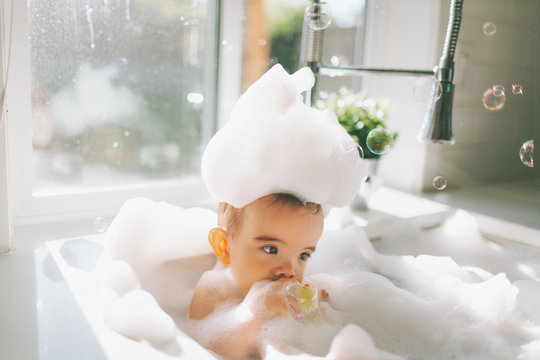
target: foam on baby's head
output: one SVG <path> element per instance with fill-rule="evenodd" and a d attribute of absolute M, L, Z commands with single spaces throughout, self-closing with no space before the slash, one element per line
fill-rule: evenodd
<path fill-rule="evenodd" d="M 354 141 L 339 123 L 334 113 L 328 111 L 322 112 L 308 106 L 302 102 L 301 92 L 310 89 L 314 83 L 314 76 L 310 69 L 303 68 L 290 76 L 278 63 L 270 69 L 241 96 L 233 108 L 230 119 L 224 127 L 218 131 L 208 144 L 202 160 L 202 176 L 209 190 L 218 201 L 228 203 L 237 208 L 241 208 L 259 198 L 274 193 L 292 193 L 304 201 L 320 204 L 326 214 L 331 207 L 341 207 L 348 204 L 358 189 L 365 172 L 365 167 Z"/>

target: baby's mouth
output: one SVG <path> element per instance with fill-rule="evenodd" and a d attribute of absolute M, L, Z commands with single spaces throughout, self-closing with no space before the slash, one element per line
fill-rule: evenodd
<path fill-rule="evenodd" d="M 291 282 L 298 281 L 300 281 L 299 280 L 295 278 L 291 278 L 284 276 L 272 276 L 266 279 L 273 281 L 280 281 L 284 283 L 284 285 L 285 285 Z"/>

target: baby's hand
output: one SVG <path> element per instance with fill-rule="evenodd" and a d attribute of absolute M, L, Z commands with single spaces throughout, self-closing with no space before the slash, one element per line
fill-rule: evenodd
<path fill-rule="evenodd" d="M 288 304 L 286 299 L 284 295 L 280 293 L 271 293 L 266 296 L 265 303 L 265 308 L 267 316 L 270 318 L 287 313 L 288 311 Z"/>
<path fill-rule="evenodd" d="M 328 302 L 329 296 L 328 292 L 324 289 L 322 289 L 320 293 L 320 302 Z"/>
<path fill-rule="evenodd" d="M 270 318 L 287 313 L 289 309 L 288 303 L 291 302 L 285 294 L 284 290 L 291 282 L 291 280 L 285 279 L 280 279 L 276 281 L 273 281 L 269 286 L 265 299 L 265 305 L 267 313 Z"/>
<path fill-rule="evenodd" d="M 276 316 L 287 313 L 288 309 L 288 305 L 286 297 L 283 290 L 291 280 L 287 280 L 282 279 L 275 281 L 260 281 L 252 286 L 244 300 L 244 305 L 249 306 L 255 317 L 270 319 Z"/>

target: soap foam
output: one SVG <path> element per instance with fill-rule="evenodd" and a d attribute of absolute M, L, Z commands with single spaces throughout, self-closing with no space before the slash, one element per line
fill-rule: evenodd
<path fill-rule="evenodd" d="M 303 200 L 321 204 L 325 213 L 332 207 L 342 207 L 348 204 L 358 189 L 365 174 L 365 164 L 360 157 L 356 144 L 337 120 L 332 112 L 321 112 L 302 103 L 300 92 L 313 86 L 313 75 L 309 69 L 305 68 L 290 76 L 278 63 L 252 85 L 239 99 L 232 110 L 230 120 L 216 133 L 207 146 L 202 161 L 202 176 L 210 191 L 218 201 L 227 203 L 240 208 L 264 196 L 278 192 L 293 193 Z"/>
<path fill-rule="evenodd" d="M 508 248 L 483 240 L 475 232 L 459 233 L 465 237 L 455 238 L 455 227 L 446 232 L 448 221 L 454 226 L 466 225 L 469 219 L 459 212 L 438 228 L 412 234 L 401 234 L 399 238 L 420 254 L 413 255 L 383 254 L 380 249 L 388 247 L 384 240 L 375 243 L 377 251 L 358 226 L 352 225 L 339 230 L 325 231 L 306 269 L 306 277 L 320 290 L 325 289 L 329 294 L 328 303 L 320 303 L 320 310 L 302 319 L 291 316 L 281 316 L 267 323 L 259 335 L 266 344 L 268 358 L 309 358 L 307 354 L 334 359 L 343 359 L 342 355 L 354 351 L 381 359 L 411 358 L 420 359 L 462 358 L 473 359 L 540 359 L 540 280 L 534 274 L 540 273 L 540 262 L 530 249 Z M 213 324 L 202 328 L 201 322 L 186 320 L 189 302 L 197 282 L 203 272 L 213 267 L 215 256 L 194 251 L 190 257 L 178 250 L 190 251 L 200 247 L 192 244 L 193 239 L 166 232 L 178 230 L 171 226 L 164 227 L 163 237 L 150 236 L 155 232 L 153 220 L 170 210 L 167 206 L 157 207 L 157 213 L 147 213 L 145 217 L 127 216 L 121 212 L 136 214 L 137 202 L 131 202 L 120 212 L 108 235 L 113 256 L 106 254 L 97 268 L 103 278 L 101 290 L 105 321 L 115 330 L 134 339 L 143 339 L 152 343 L 166 343 L 173 335 L 170 318 L 174 320 L 176 326 L 191 334 L 204 345 L 209 345 L 217 333 L 221 334 L 252 315 L 261 294 L 270 283 L 264 282 L 256 285 L 253 294 L 244 305 L 228 304 L 212 314 Z M 156 242 L 178 236 L 178 243 L 167 241 L 160 251 L 139 252 L 144 261 L 132 255 L 135 249 L 152 249 Z M 131 234 L 134 244 L 120 246 L 113 234 Z M 475 262 L 466 252 L 470 247 L 483 255 Z M 173 261 L 166 253 L 166 245 L 181 258 Z M 517 271 L 519 263 L 527 265 L 527 272 Z M 190 216 L 191 212 L 177 210 L 180 216 Z M 283 352 L 290 353 L 295 348 L 296 355 L 278 355 Z M 201 227 L 208 227 L 204 221 L 195 222 Z M 455 254 L 451 257 L 438 255 L 434 253 Z M 223 284 L 217 277 L 216 286 Z"/>
<path fill-rule="evenodd" d="M 146 291 L 142 290 L 133 290 L 117 299 L 106 308 L 103 315 L 104 322 L 113 330 L 127 337 L 137 340 L 145 340 L 157 346 L 161 346 L 170 342 L 175 338 L 176 326 L 172 318 L 161 309 L 152 295 Z"/>

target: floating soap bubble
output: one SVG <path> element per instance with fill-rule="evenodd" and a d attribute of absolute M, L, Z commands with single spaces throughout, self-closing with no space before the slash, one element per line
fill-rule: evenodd
<path fill-rule="evenodd" d="M 482 99 L 483 106 L 488 110 L 492 111 L 496 111 L 501 109 L 504 105 L 506 100 L 506 96 L 505 95 L 499 96 L 495 95 L 493 88 L 488 88 L 484 93 Z"/>
<path fill-rule="evenodd" d="M 322 30 L 326 28 L 330 25 L 331 21 L 332 14 L 329 7 L 326 3 L 322 2 L 320 4 L 312 5 L 306 8 L 304 16 L 305 20 L 310 27 L 314 30 Z"/>
<path fill-rule="evenodd" d="M 300 318 L 302 318 L 318 309 L 318 290 L 312 283 L 305 281 L 302 283 L 294 281 L 285 288 L 286 296 L 294 298 L 294 300 L 289 302 L 289 309 L 291 313 Z"/>
<path fill-rule="evenodd" d="M 366 144 L 369 150 L 373 153 L 377 155 L 382 155 L 386 153 L 390 150 L 393 141 L 393 137 L 391 133 L 387 129 L 378 127 L 370 131 L 366 139 Z"/>
<path fill-rule="evenodd" d="M 519 154 L 520 159 L 523 164 L 529 167 L 534 167 L 533 150 L 534 152 L 534 140 L 529 140 L 525 142 L 524 142 L 520 149 Z"/>
<path fill-rule="evenodd" d="M 262 38 L 258 40 L 259 47 L 260 46 L 265 46 L 267 45 L 267 41 L 264 39 Z"/>
<path fill-rule="evenodd" d="M 483 32 L 485 35 L 490 36 L 494 35 L 496 32 L 496 26 L 495 24 L 491 22 L 488 22 L 483 25 Z"/>
<path fill-rule="evenodd" d="M 512 84 L 512 91 L 514 95 L 522 95 L 523 93 L 523 88 L 521 84 Z"/>
<path fill-rule="evenodd" d="M 493 94 L 496 96 L 505 96 L 505 89 L 503 85 L 494 85 L 492 86 L 493 92 Z"/>
<path fill-rule="evenodd" d="M 113 141 L 112 147 L 114 148 L 118 148 L 120 144 L 118 143 L 120 142 L 115 141 L 114 143 Z"/>
<path fill-rule="evenodd" d="M 100 233 L 106 231 L 108 224 L 105 218 L 101 217 L 97 217 L 94 219 L 94 223 L 93 223 L 95 231 L 100 232 Z"/>
<path fill-rule="evenodd" d="M 329 97 L 329 93 L 327 91 L 321 90 L 319 93 L 319 98 L 323 100 L 327 100 Z"/>
<path fill-rule="evenodd" d="M 330 63 L 335 66 L 348 66 L 350 63 L 348 59 L 345 56 L 341 55 L 333 55 L 330 59 Z"/>
<path fill-rule="evenodd" d="M 438 190 L 443 190 L 446 188 L 447 184 L 447 180 L 445 177 L 441 176 L 436 176 L 433 180 L 433 187 Z"/>
<path fill-rule="evenodd" d="M 363 148 L 359 145 L 358 144 L 358 148 L 357 148 L 361 159 L 364 159 L 364 152 Z"/>
<path fill-rule="evenodd" d="M 423 77 L 416 81 L 413 87 L 413 95 L 417 102 L 424 104 L 430 104 L 435 102 L 439 100 L 441 96 L 442 92 L 442 86 L 438 80 L 433 77 Z"/>
<path fill-rule="evenodd" d="M 344 141 L 337 143 L 337 147 L 338 146 L 340 151 L 345 154 L 349 154 L 354 152 L 357 151 L 360 158 L 360 159 L 364 159 L 364 149 L 353 140 L 349 140 L 351 141 Z M 343 158 L 347 160 L 338 160 L 341 161 L 346 161 L 352 165 L 356 164 L 358 160 L 359 159 L 354 156 L 347 156 Z"/>
<path fill-rule="evenodd" d="M 357 146 L 357 145 L 354 141 L 350 140 L 351 141 L 343 141 L 339 143 L 340 148 L 342 152 L 347 153 L 354 151 Z"/>

